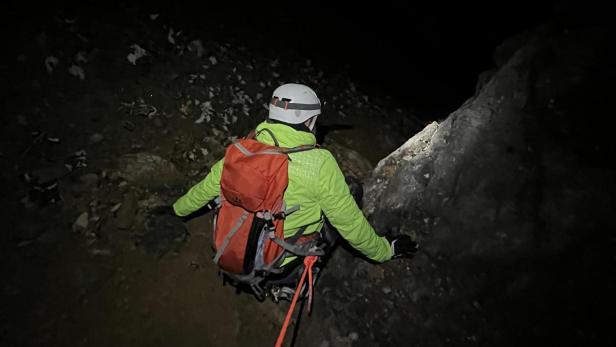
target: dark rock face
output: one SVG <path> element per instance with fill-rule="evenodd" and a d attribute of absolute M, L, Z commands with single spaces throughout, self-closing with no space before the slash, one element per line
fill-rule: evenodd
<path fill-rule="evenodd" d="M 606 222 L 612 205 L 613 184 L 608 154 L 612 144 L 605 140 L 604 131 L 587 128 L 588 112 L 605 112 L 609 109 L 604 88 L 610 86 L 597 78 L 597 67 L 604 55 L 603 33 L 599 31 L 556 33 L 545 32 L 527 40 L 483 87 L 477 96 L 469 100 L 433 130 L 434 124 L 424 130 L 428 135 L 414 138 L 379 164 L 367 188 L 367 208 L 377 228 L 382 231 L 397 226 L 408 230 L 431 232 L 430 242 L 440 252 L 461 257 L 469 255 L 498 256 L 560 252 Z"/>
<path fill-rule="evenodd" d="M 341 296 L 329 295 L 316 301 L 332 310 L 316 313 L 331 325 L 327 345 L 347 345 L 351 327 L 359 333 L 359 340 L 352 345 L 518 345 L 529 341 L 574 344 L 595 343 L 610 336 L 607 323 L 614 318 L 612 293 L 614 289 L 614 240 L 607 231 L 613 229 L 614 185 L 611 154 L 614 146 L 602 115 L 609 114 L 614 76 L 613 53 L 608 47 L 607 33 L 601 30 L 562 30 L 543 28 L 531 34 L 516 37 L 506 42 L 495 52 L 498 70 L 483 75 L 476 96 L 468 100 L 444 121 L 431 124 L 378 164 L 365 189 L 364 207 L 379 233 L 394 230 L 414 235 L 424 247 L 412 262 L 391 262 L 380 267 L 380 276 L 371 275 L 360 260 L 337 255 L 322 280 L 324 286 L 345 283 Z M 349 302 L 353 302 L 353 310 L 335 311 Z"/>

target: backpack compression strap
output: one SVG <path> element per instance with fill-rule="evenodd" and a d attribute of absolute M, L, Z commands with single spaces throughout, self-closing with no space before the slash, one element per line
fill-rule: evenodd
<path fill-rule="evenodd" d="M 216 265 L 219 261 L 229 243 L 231 239 L 241 227 L 248 217 L 248 213 L 246 210 L 240 217 L 237 222 L 237 223 L 233 228 L 226 236 L 221 246 L 218 250 L 213 260 Z"/>

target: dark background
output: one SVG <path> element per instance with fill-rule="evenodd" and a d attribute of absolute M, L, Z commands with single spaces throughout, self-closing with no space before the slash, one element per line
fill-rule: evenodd
<path fill-rule="evenodd" d="M 234 39 L 271 54 L 298 60 L 310 59 L 327 72 L 345 71 L 370 95 L 383 97 L 390 96 L 400 103 L 430 112 L 452 111 L 462 102 L 473 94 L 477 75 L 482 71 L 493 67 L 492 52 L 506 37 L 552 19 L 554 12 L 560 11 L 551 1 L 535 4 L 521 2 L 509 3 L 461 3 L 425 2 L 414 4 L 399 2 L 378 1 L 364 4 L 340 3 L 289 2 L 270 5 L 262 3 L 233 7 L 198 4 L 189 13 L 184 6 L 167 5 L 158 8 L 172 21 L 207 36 Z"/>
<path fill-rule="evenodd" d="M 300 2 L 235 4 L 200 2 L 191 6 L 169 3 L 154 7 L 168 17 L 168 21 L 206 38 L 235 40 L 265 53 L 297 60 L 310 59 L 327 72 L 345 71 L 370 95 L 383 97 L 390 96 L 397 102 L 420 109 L 424 118 L 441 117 L 454 110 L 465 100 L 473 95 L 477 76 L 480 72 L 494 67 L 492 56 L 495 48 L 509 37 L 551 22 L 559 22 L 567 28 L 607 21 L 607 12 L 593 2 L 561 1 L 524 1 L 433 1 L 411 2 L 382 1 L 368 2 Z"/>
<path fill-rule="evenodd" d="M 567 1 L 463 2 L 421 2 L 417 4 L 382 1 L 363 4 L 322 2 L 284 2 L 280 3 L 258 2 L 136 2 L 103 3 L 94 1 L 88 2 L 52 4 L 13 1 L 2 5 L 5 16 L 3 33 L 8 60 L 15 59 L 24 43 L 49 23 L 60 12 L 67 18 L 116 17 L 119 32 L 129 26 L 131 17 L 159 13 L 159 21 L 202 40 L 228 41 L 246 46 L 259 53 L 299 61 L 311 60 L 326 72 L 347 72 L 366 93 L 378 97 L 391 96 L 396 102 L 419 109 L 422 118 L 443 118 L 473 94 L 477 75 L 494 66 L 492 55 L 495 47 L 507 37 L 552 21 L 565 21 L 572 26 L 603 20 L 607 15 L 591 4 Z"/>

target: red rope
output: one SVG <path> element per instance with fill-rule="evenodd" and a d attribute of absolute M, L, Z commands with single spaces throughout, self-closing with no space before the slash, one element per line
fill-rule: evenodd
<path fill-rule="evenodd" d="M 308 302 L 309 308 L 308 306 L 309 313 L 311 308 L 313 288 L 312 287 L 313 282 L 312 279 L 312 267 L 318 258 L 317 256 L 308 256 L 304 258 L 304 270 L 288 311 L 283 325 L 280 333 L 276 342 L 275 347 L 281 347 L 285 337 L 287 329 L 291 319 L 297 301 L 301 291 L 303 285 L 306 278 L 306 274 L 308 273 L 309 282 L 308 285 L 309 292 L 308 297 L 309 301 Z"/>

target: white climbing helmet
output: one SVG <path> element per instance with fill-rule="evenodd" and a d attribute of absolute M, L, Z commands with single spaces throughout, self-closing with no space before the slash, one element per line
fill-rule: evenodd
<path fill-rule="evenodd" d="M 315 92 L 310 88 L 301 84 L 290 83 L 279 86 L 273 93 L 269 108 L 269 118 L 291 124 L 300 124 L 315 116 L 318 116 L 321 112 L 321 104 Z"/>

